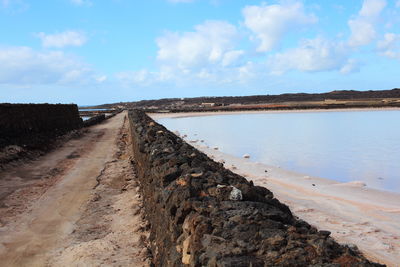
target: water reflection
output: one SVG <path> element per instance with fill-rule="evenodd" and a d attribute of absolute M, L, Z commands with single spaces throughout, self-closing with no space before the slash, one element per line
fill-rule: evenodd
<path fill-rule="evenodd" d="M 82 120 L 85 121 L 91 118 L 90 116 L 81 116 Z"/>
<path fill-rule="evenodd" d="M 359 180 L 365 181 L 368 186 L 374 188 L 400 192 L 400 131 L 400 127 L 397 122 L 400 116 L 400 111 L 350 111 L 346 112 L 274 113 L 220 115 L 199 117 L 159 119 L 159 122 L 171 130 L 177 130 L 188 135 L 191 139 L 204 139 L 209 146 L 218 146 L 223 152 L 238 156 L 249 153 L 252 160 L 311 175 L 332 179 L 343 182 Z"/>

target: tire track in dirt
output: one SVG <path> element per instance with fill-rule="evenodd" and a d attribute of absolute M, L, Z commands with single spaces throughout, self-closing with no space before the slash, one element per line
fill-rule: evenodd
<path fill-rule="evenodd" d="M 150 251 L 147 247 L 148 243 L 148 224 L 144 218 L 143 204 L 133 167 L 130 163 L 132 156 L 129 151 L 129 137 L 125 123 L 119 135 L 118 149 L 112 161 L 106 163 L 104 168 L 96 179 L 97 183 L 81 217 L 76 223 L 67 245 L 55 253 L 49 265 L 56 266 L 150 266 Z"/>
<path fill-rule="evenodd" d="M 25 184 L 25 188 L 32 190 L 35 197 L 31 198 L 32 204 L 19 215 L 13 217 L 4 225 L 0 225 L 0 261 L 2 266 L 67 266 L 80 265 L 91 266 L 100 264 L 100 258 L 109 265 L 113 265 L 113 261 L 120 262 L 124 259 L 125 266 L 134 257 L 135 266 L 145 265 L 149 250 L 145 247 L 147 236 L 145 231 L 146 223 L 141 220 L 132 220 L 135 215 L 137 219 L 142 219 L 140 198 L 133 180 L 127 180 L 133 178 L 133 173 L 130 165 L 129 156 L 121 148 L 126 147 L 127 142 L 117 143 L 119 137 L 127 139 L 126 133 L 120 132 L 124 122 L 125 112 L 101 124 L 90 128 L 86 137 L 66 143 L 64 147 L 47 155 L 34 164 L 28 166 L 22 166 L 27 181 L 32 180 L 39 174 L 43 174 L 42 170 L 50 170 L 62 165 L 65 158 L 71 160 L 61 172 L 55 174 L 56 181 L 43 191 L 35 194 L 35 188 Z M 97 182 L 96 179 L 106 165 L 98 187 L 93 189 Z M 89 248 L 97 250 L 85 255 L 80 254 Z M 101 257 L 106 255 L 105 251 L 113 251 L 106 259 Z"/>

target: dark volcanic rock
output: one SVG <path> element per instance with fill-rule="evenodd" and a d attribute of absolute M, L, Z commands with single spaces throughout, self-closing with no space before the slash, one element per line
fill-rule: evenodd
<path fill-rule="evenodd" d="M 106 118 L 105 114 L 101 114 L 96 116 L 90 118 L 90 119 L 83 121 L 83 126 L 86 127 L 87 127 L 98 124 L 104 121 Z"/>
<path fill-rule="evenodd" d="M 77 105 L 72 104 L 68 105 L 59 104 L 55 105 L 49 104 L 0 104 L 0 148 L 12 145 L 15 145 L 30 148 L 39 148 L 47 143 L 52 139 L 65 133 L 82 127 L 82 119 L 80 118 Z"/>
<path fill-rule="evenodd" d="M 150 230 L 151 248 L 156 266 L 254 266 L 382 266 L 367 260 L 357 251 L 346 246 L 340 245 L 331 238 L 328 231 L 318 231 L 307 223 L 294 217 L 287 206 L 279 202 L 268 189 L 254 185 L 242 177 L 226 169 L 183 141 L 140 111 L 130 111 L 129 118 L 135 162 L 141 186 L 147 218 L 151 225 Z"/>

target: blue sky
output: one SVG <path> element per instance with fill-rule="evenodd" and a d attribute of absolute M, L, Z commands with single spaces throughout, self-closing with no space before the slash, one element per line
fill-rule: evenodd
<path fill-rule="evenodd" d="M 334 90 L 370 90 L 400 87 L 400 0 L 342 0 L 332 1 L 292 0 L 270 1 L 234 0 L 149 0 L 145 1 L 123 0 L 56 0 L 46 1 L 12 0 L 0 0 L 0 102 L 73 103 L 84 105 L 174 97 L 268 94 L 277 94 L 291 92 L 324 92 Z"/>

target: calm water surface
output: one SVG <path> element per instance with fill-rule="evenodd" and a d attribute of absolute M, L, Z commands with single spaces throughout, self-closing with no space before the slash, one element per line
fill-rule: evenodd
<path fill-rule="evenodd" d="M 335 112 L 281 113 L 247 114 L 220 115 L 199 117 L 158 119 L 157 121 L 173 131 L 177 130 L 182 133 L 188 135 L 189 139 L 204 139 L 206 144 L 210 146 L 218 146 L 222 152 L 241 157 L 245 153 L 251 154 L 251 160 L 314 176 L 332 179 L 340 182 L 359 181 L 364 181 L 368 187 L 396 192 L 400 192 L 400 127 L 399 123 L 400 111 L 357 111 Z"/>
<path fill-rule="evenodd" d="M 83 109 L 79 109 L 79 111 L 104 111 L 109 109 L 98 108 L 100 109 L 89 109 L 81 108 Z"/>
<path fill-rule="evenodd" d="M 90 116 L 81 116 L 82 120 L 85 121 L 91 118 Z"/>

